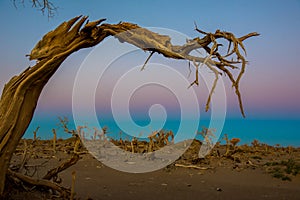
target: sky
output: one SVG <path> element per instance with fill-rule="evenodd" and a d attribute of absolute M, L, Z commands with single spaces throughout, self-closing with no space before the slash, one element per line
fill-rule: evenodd
<path fill-rule="evenodd" d="M 300 44 L 298 36 L 300 35 L 300 1 L 259 1 L 176 1 L 161 1 L 157 0 L 149 1 L 103 1 L 91 0 L 87 2 L 82 0 L 72 1 L 52 1 L 59 8 L 53 18 L 48 18 L 39 11 L 31 6 L 30 1 L 25 1 L 24 5 L 17 3 L 15 8 L 11 0 L 1 0 L 0 5 L 0 24 L 1 28 L 0 47 L 0 90 L 2 91 L 4 85 L 13 76 L 18 74 L 30 65 L 34 65 L 35 61 L 30 61 L 25 57 L 42 37 L 46 33 L 53 29 L 61 23 L 78 15 L 88 15 L 90 20 L 106 18 L 108 23 L 117 23 L 121 21 L 136 23 L 144 27 L 156 27 L 165 28 L 177 31 L 192 38 L 200 35 L 194 31 L 194 22 L 203 30 L 207 32 L 213 32 L 217 29 L 232 32 L 239 37 L 250 32 L 257 32 L 261 34 L 259 37 L 251 38 L 245 42 L 249 64 L 240 86 L 243 97 L 244 107 L 248 118 L 258 119 L 271 118 L 300 119 L 300 71 L 298 58 L 300 50 Z M 75 78 L 81 64 L 94 48 L 79 51 L 70 56 L 51 79 L 44 89 L 38 104 L 36 115 L 54 114 L 58 116 L 65 115 L 72 110 L 72 94 Z M 159 88 L 154 94 L 153 88 L 146 88 L 143 94 L 139 89 L 135 94 L 135 100 L 129 105 L 135 107 L 136 111 L 145 112 L 143 107 L 156 103 L 164 103 L 167 109 L 171 110 L 179 104 L 170 92 L 161 92 Z M 227 117 L 241 118 L 236 97 L 228 81 L 224 78 L 226 93 Z M 142 52 L 131 55 L 142 63 L 149 55 Z M 171 63 L 179 68 L 183 68 L 183 73 L 188 74 L 188 68 L 181 65 L 188 65 L 182 62 Z M 122 72 L 117 66 L 106 75 L 118 73 L 120 77 Z M 204 101 L 205 99 L 200 91 L 205 90 L 200 87 L 197 94 Z M 102 100 L 101 94 L 107 94 L 103 92 L 97 95 L 98 102 Z M 146 93 L 148 101 L 143 102 L 143 98 Z M 158 96 L 162 98 L 157 102 L 153 101 Z M 204 102 L 200 108 L 204 110 Z"/>

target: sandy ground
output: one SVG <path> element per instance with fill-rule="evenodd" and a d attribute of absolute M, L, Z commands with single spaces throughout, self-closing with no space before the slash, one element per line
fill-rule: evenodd
<path fill-rule="evenodd" d="M 213 170 L 208 170 L 188 169 L 175 167 L 169 170 L 165 169 L 154 172 L 142 174 L 131 174 L 117 171 L 102 165 L 96 160 L 87 156 L 61 175 L 68 186 L 71 182 L 71 174 L 70 170 L 76 170 L 77 174 L 77 180 L 75 188 L 77 196 L 86 199 L 89 197 L 93 199 L 189 199 L 269 199 L 300 199 L 300 178 L 299 176 L 290 181 L 283 181 L 272 177 L 259 169 L 247 169 L 239 172 L 232 169 L 220 167 Z"/>
<path fill-rule="evenodd" d="M 297 175 L 286 174 L 292 180 L 284 180 L 273 177 L 272 171 L 282 169 L 283 171 L 287 168 L 279 163 L 282 160 L 294 159 L 293 165 L 299 167 L 300 149 L 296 148 L 291 149 L 270 147 L 266 151 L 262 145 L 256 148 L 247 146 L 239 148 L 233 152 L 230 157 L 224 157 L 224 146 L 217 147 L 208 158 L 201 160 L 193 160 L 195 156 L 193 153 L 197 151 L 197 145 L 194 145 L 194 149 L 192 148 L 174 163 L 163 169 L 153 172 L 137 174 L 121 172 L 110 168 L 104 165 L 88 153 L 80 155 L 81 159 L 76 164 L 61 172 L 59 176 L 62 181 L 62 185 L 69 188 L 72 183 L 72 172 L 76 171 L 75 192 L 75 199 L 155 199 L 252 199 L 285 199 L 290 200 L 295 199 L 300 200 L 300 171 Z M 66 151 L 72 143 L 66 145 L 66 141 L 62 141 L 63 145 L 58 143 L 59 151 L 55 153 L 48 150 L 52 146 L 47 143 L 40 144 L 32 147 L 32 151 L 27 151 L 28 157 L 21 172 L 30 176 L 37 178 L 41 178 L 50 169 L 60 164 L 71 157 L 71 153 Z M 9 189 L 12 191 L 9 195 L 9 199 L 59 199 L 60 197 L 52 194 L 47 190 L 34 187 L 24 184 L 20 184 Z M 25 147 L 21 145 L 14 157 L 11 166 L 13 170 L 23 159 L 22 148 Z M 187 165 L 200 166 L 209 168 L 204 170 L 179 167 L 175 167 L 175 163 Z M 214 156 L 214 152 L 215 152 L 222 155 Z"/>

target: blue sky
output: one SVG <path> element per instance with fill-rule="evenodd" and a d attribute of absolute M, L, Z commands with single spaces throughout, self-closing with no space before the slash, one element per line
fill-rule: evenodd
<path fill-rule="evenodd" d="M 52 1 L 59 8 L 54 18 L 49 19 L 34 8 L 26 1 L 25 5 L 17 4 L 17 10 L 10 0 L 1 0 L 0 5 L 0 23 L 1 27 L 0 48 L 0 90 L 11 77 L 19 73 L 28 66 L 35 64 L 25 57 L 44 34 L 51 30 L 64 21 L 78 15 L 88 15 L 91 20 L 106 18 L 108 23 L 117 23 L 121 21 L 128 21 L 147 27 L 162 27 L 179 31 L 191 37 L 199 36 L 194 30 L 194 20 L 200 28 L 210 33 L 218 29 L 232 32 L 239 36 L 255 31 L 261 33 L 260 37 L 252 38 L 245 42 L 248 53 L 247 58 L 250 62 L 241 86 L 247 117 L 258 118 L 278 117 L 283 118 L 299 118 L 300 108 L 300 71 L 298 58 L 300 50 L 299 38 L 300 32 L 300 1 L 191 1 L 95 1 Z M 53 112 L 57 115 L 62 115 L 71 109 L 71 98 L 74 79 L 81 62 L 92 49 L 85 49 L 68 58 L 48 84 L 42 94 L 37 111 L 41 113 L 49 113 Z M 241 118 L 234 93 L 227 81 L 227 100 L 230 115 Z"/>

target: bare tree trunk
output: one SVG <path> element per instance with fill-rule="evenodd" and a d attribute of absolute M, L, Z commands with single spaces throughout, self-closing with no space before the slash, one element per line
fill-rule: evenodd
<path fill-rule="evenodd" d="M 136 46 L 144 50 L 150 51 L 151 55 L 156 52 L 161 54 L 166 57 L 177 59 L 184 59 L 195 62 L 206 62 L 209 67 L 216 75 L 216 81 L 221 72 L 226 73 L 236 90 L 236 94 L 240 97 L 238 86 L 239 81 L 244 71 L 246 61 L 239 51 L 238 46 L 244 48 L 242 41 L 250 37 L 259 35 L 256 33 L 251 33 L 240 38 L 235 38 L 233 34 L 225 32 L 216 31 L 214 34 L 201 31 L 197 28 L 195 29 L 206 36 L 200 39 L 198 38 L 188 41 L 184 46 L 172 46 L 171 39 L 167 36 L 161 35 L 139 27 L 138 25 L 125 22 L 113 25 L 109 24 L 100 24 L 104 19 L 84 24 L 87 18 L 79 16 L 63 23 L 54 30 L 46 34 L 40 42 L 35 46 L 30 55 L 30 59 L 38 61 L 36 65 L 28 68 L 19 75 L 12 78 L 4 87 L 0 101 L 0 196 L 3 194 L 5 185 L 5 178 L 11 158 L 20 140 L 30 123 L 36 107 L 38 99 L 43 88 L 59 67 L 64 60 L 72 53 L 83 48 L 94 46 L 101 42 L 104 38 L 111 35 L 117 37 L 122 42 L 127 42 Z M 216 39 L 222 38 L 234 44 L 232 50 L 229 54 L 235 54 L 238 59 L 237 61 L 230 61 L 226 59 L 218 53 Z M 197 57 L 188 54 L 192 51 L 203 47 L 216 60 Z M 236 80 L 230 72 L 237 67 L 233 66 L 240 63 L 242 67 Z M 120 33 L 130 30 L 130 36 Z M 208 107 L 213 87 L 207 103 Z M 240 100 L 240 107 L 243 114 L 242 105 Z M 208 45 L 213 44 L 211 48 Z"/>
<path fill-rule="evenodd" d="M 77 50 L 94 44 L 80 36 L 80 28 L 86 18 L 82 18 L 70 31 L 70 27 L 80 18 L 78 17 L 62 24 L 58 28 L 44 36 L 43 40 L 38 43 L 36 47 L 32 52 L 31 59 L 36 59 L 40 60 L 35 66 L 27 68 L 26 70 L 19 75 L 12 78 L 5 86 L 3 90 L 0 102 L 0 164 L 0 195 L 3 194 L 5 183 L 5 177 L 12 156 L 20 140 L 30 123 L 34 113 L 40 93 L 48 81 L 66 58 L 72 53 Z M 55 47 L 59 47 L 62 44 L 67 44 L 57 51 Z M 46 51 L 50 55 L 44 55 Z M 66 33 L 65 37 L 61 36 Z M 55 40 L 55 35 L 58 38 Z"/>

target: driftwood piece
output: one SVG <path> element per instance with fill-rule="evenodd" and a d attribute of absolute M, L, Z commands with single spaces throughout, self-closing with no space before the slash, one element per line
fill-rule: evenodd
<path fill-rule="evenodd" d="M 210 167 L 201 167 L 194 165 L 185 165 L 176 163 L 175 166 L 178 167 L 189 168 L 203 170 L 207 170 L 212 168 Z"/>
<path fill-rule="evenodd" d="M 28 184 L 36 186 L 43 187 L 51 189 L 60 193 L 62 197 L 68 197 L 70 194 L 70 190 L 61 186 L 61 185 L 55 183 L 48 180 L 42 179 L 35 179 L 31 177 L 24 175 L 20 173 L 15 172 L 8 169 L 7 173 L 8 175 L 18 179 Z"/>
<path fill-rule="evenodd" d="M 63 171 L 73 165 L 77 163 L 77 162 L 80 158 L 78 154 L 73 154 L 73 156 L 71 158 L 64 162 L 59 166 L 48 171 L 47 174 L 42 178 L 46 180 L 51 180 L 52 178 L 57 177 L 58 173 L 62 172 Z"/>

